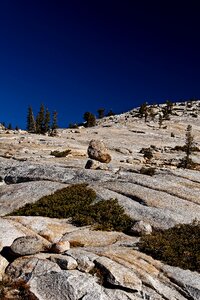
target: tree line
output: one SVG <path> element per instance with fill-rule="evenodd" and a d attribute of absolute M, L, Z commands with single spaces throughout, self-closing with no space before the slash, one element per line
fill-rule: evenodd
<path fill-rule="evenodd" d="M 53 136 L 57 134 L 57 130 L 58 126 L 57 121 L 57 112 L 55 111 L 53 112 L 52 117 L 52 123 L 51 120 L 51 115 L 47 107 L 46 109 L 43 104 L 41 104 L 40 109 L 36 117 L 35 117 L 31 106 L 28 107 L 27 122 L 27 130 L 29 133 L 33 133 L 42 134 L 48 133 Z"/>
<path fill-rule="evenodd" d="M 96 116 L 92 113 L 88 111 L 84 113 L 83 118 L 85 122 L 85 123 L 79 125 L 75 123 L 75 124 L 70 123 L 69 126 L 69 128 L 76 128 L 80 125 L 82 125 L 86 127 L 92 127 L 96 125 Z M 105 110 L 104 108 L 100 108 L 97 110 L 98 116 L 97 114 L 97 118 L 102 119 L 102 118 L 115 115 L 115 113 L 110 109 L 106 115 Z"/>

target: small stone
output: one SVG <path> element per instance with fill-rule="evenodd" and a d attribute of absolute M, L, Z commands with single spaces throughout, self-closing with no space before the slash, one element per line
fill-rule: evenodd
<path fill-rule="evenodd" d="M 69 241 L 63 240 L 64 241 L 60 241 L 52 245 L 51 251 L 55 253 L 64 253 L 66 251 L 70 249 L 70 245 Z"/>
<path fill-rule="evenodd" d="M 88 257 L 84 256 L 81 257 L 77 259 L 78 266 L 78 270 L 80 270 L 80 271 L 88 273 L 89 272 L 95 267 L 95 265 Z"/>
<path fill-rule="evenodd" d="M 85 167 L 85 169 L 94 169 L 94 170 L 98 168 L 100 165 L 100 163 L 96 161 L 89 159 L 86 164 Z"/>
<path fill-rule="evenodd" d="M 148 223 L 145 222 L 141 220 L 142 221 L 138 221 L 132 226 L 131 231 L 131 233 L 139 235 L 144 235 L 151 234 L 152 232 L 152 226 Z"/>
<path fill-rule="evenodd" d="M 65 255 L 51 255 L 50 260 L 53 262 L 57 263 L 61 269 L 66 270 L 72 270 L 76 269 L 78 265 L 76 260 L 73 258 L 69 256 Z"/>

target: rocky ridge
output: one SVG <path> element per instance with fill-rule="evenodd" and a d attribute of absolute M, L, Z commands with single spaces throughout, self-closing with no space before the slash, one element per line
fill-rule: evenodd
<path fill-rule="evenodd" d="M 185 142 L 185 131 L 188 124 L 192 125 L 192 132 L 196 146 L 200 148 L 200 100 L 189 105 L 185 103 L 178 103 L 174 106 L 169 120 L 164 120 L 161 129 L 158 124 L 158 116 L 162 109 L 162 105 L 153 109 L 157 111 L 154 120 L 148 119 L 146 123 L 143 118 L 138 118 L 138 109 L 119 115 L 105 118 L 98 121 L 98 125 L 92 128 L 66 129 L 59 129 L 59 137 L 53 137 L 29 134 L 24 131 L 6 133 L 2 128 L 0 135 L 0 175 L 1 179 L 0 194 L 0 275 L 3 280 L 24 281 L 30 297 L 43 300 L 54 299 L 86 299 L 148 299 L 152 300 L 169 299 L 200 299 L 200 275 L 196 272 L 168 266 L 140 252 L 137 247 L 138 235 L 128 236 L 122 233 L 94 231 L 89 227 L 75 227 L 67 220 L 52 219 L 41 217 L 9 217 L 5 215 L 27 203 L 34 202 L 40 198 L 72 183 L 86 182 L 96 191 L 98 199 L 116 198 L 128 214 L 137 221 L 153 227 L 166 229 L 180 223 L 190 223 L 195 219 L 200 221 L 200 173 L 198 167 L 200 163 L 200 152 L 193 152 L 192 157 L 198 168 L 194 170 L 177 168 L 178 161 L 184 156 L 184 152 L 174 150 L 175 146 L 183 146 Z M 99 163 L 97 167 L 84 169 L 88 158 L 87 150 L 90 140 L 103 141 L 112 159 L 108 164 Z M 51 155 L 51 151 L 57 150 L 61 151 L 71 149 L 70 154 L 63 158 L 57 158 Z M 150 160 L 145 158 L 140 149 L 152 147 L 153 156 Z M 142 168 L 155 168 L 154 176 L 150 176 L 140 173 Z M 7 287 L 7 299 L 18 299 L 18 295 Z M 34 250 L 26 253 L 25 248 Z M 18 248 L 23 245 L 22 253 Z"/>

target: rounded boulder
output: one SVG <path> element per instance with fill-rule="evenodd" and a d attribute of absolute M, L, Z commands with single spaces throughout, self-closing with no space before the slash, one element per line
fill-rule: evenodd
<path fill-rule="evenodd" d="M 89 157 L 90 158 L 98 161 L 104 163 L 109 163 L 111 161 L 111 157 L 105 145 L 102 141 L 98 140 L 91 140 L 89 144 L 87 152 Z"/>

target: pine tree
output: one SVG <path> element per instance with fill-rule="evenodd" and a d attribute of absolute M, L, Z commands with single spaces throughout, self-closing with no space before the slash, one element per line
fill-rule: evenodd
<path fill-rule="evenodd" d="M 147 111 L 147 103 L 146 102 L 142 104 L 141 105 L 139 109 L 139 114 L 141 118 L 146 115 Z"/>
<path fill-rule="evenodd" d="M 31 133 L 35 133 L 36 131 L 36 125 L 34 116 L 33 111 L 31 106 L 28 107 L 27 123 L 27 131 Z"/>
<path fill-rule="evenodd" d="M 50 127 L 50 113 L 48 109 L 49 108 L 46 108 L 44 122 L 44 132 L 47 133 L 49 131 Z"/>
<path fill-rule="evenodd" d="M 8 130 L 12 130 L 12 126 L 10 122 L 8 125 L 8 129 L 7 127 Z"/>
<path fill-rule="evenodd" d="M 36 118 L 36 133 L 41 134 L 45 133 L 44 125 L 45 115 L 45 109 L 43 104 L 41 104 L 39 113 L 38 114 Z"/>
<path fill-rule="evenodd" d="M 52 126 L 52 130 L 54 130 L 58 128 L 57 120 L 57 116 L 58 114 L 55 110 L 53 113 L 53 119 Z"/>
<path fill-rule="evenodd" d="M 83 117 L 86 122 L 86 127 L 92 127 L 96 125 L 96 120 L 95 116 L 91 113 L 89 112 L 85 112 Z"/>
<path fill-rule="evenodd" d="M 190 125 L 188 125 L 186 131 L 186 139 L 185 144 L 186 160 L 186 167 L 187 169 L 189 162 L 190 164 L 191 159 L 190 161 L 190 156 L 192 152 L 193 142 L 192 130 L 192 126 Z"/>
<path fill-rule="evenodd" d="M 194 163 L 190 157 L 192 153 L 193 149 L 194 141 L 193 143 L 192 126 L 190 125 L 188 125 L 186 130 L 185 139 L 184 152 L 185 150 L 186 155 L 187 156 L 183 157 L 179 165 L 179 166 L 184 168 L 188 168 L 188 169 L 193 167 L 194 165 Z"/>
<path fill-rule="evenodd" d="M 55 111 L 54 110 L 53 114 L 51 130 L 50 135 L 52 136 L 56 136 L 57 134 L 57 130 L 58 126 L 57 121 L 57 117 L 58 113 Z"/>

